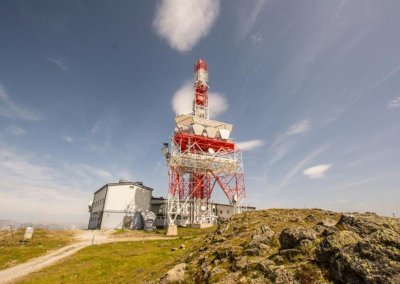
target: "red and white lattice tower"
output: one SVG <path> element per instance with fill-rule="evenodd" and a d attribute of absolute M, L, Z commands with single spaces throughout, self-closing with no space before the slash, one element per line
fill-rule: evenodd
<path fill-rule="evenodd" d="M 230 204 L 234 206 L 236 213 L 244 209 L 246 205 L 246 196 L 242 158 L 242 153 L 237 147 L 234 141 L 229 138 L 233 125 L 209 119 L 208 80 L 208 68 L 205 60 L 199 59 L 194 66 L 194 89 L 193 114 L 178 115 L 175 119 L 176 127 L 170 145 L 164 144 L 163 153 L 166 157 L 169 170 L 169 183 L 167 205 L 167 224 L 185 226 L 193 224 L 203 225 L 215 223 L 216 219 L 210 200 L 212 193 L 216 188 L 220 188 L 225 194 Z"/>

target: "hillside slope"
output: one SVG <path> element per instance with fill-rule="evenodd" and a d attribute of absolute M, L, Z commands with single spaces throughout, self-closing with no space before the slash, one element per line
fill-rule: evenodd
<path fill-rule="evenodd" d="M 400 219 L 377 216 L 373 213 L 357 214 L 341 214 L 315 209 L 311 210 L 283 209 L 274 209 L 262 211 L 248 212 L 234 216 L 230 220 L 223 223 L 197 246 L 201 248 L 189 254 L 178 269 L 184 270 L 185 282 L 210 283 L 326 283 L 332 282 L 341 283 L 400 283 Z M 160 282 L 169 282 L 168 272 Z"/>

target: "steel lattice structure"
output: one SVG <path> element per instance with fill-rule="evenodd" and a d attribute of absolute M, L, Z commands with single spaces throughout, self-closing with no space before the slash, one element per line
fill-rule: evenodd
<path fill-rule="evenodd" d="M 213 191 L 219 187 L 225 194 L 230 204 L 234 205 L 236 213 L 246 206 L 246 195 L 242 157 L 242 153 L 233 140 L 228 139 L 233 125 L 209 119 L 208 100 L 208 67 L 204 60 L 200 59 L 195 64 L 193 113 L 188 115 L 180 115 L 175 118 L 176 127 L 170 143 L 163 150 L 169 169 L 169 183 L 167 205 L 167 224 L 183 225 L 194 224 L 210 224 L 215 222 L 216 217 L 210 205 L 210 199 Z"/>

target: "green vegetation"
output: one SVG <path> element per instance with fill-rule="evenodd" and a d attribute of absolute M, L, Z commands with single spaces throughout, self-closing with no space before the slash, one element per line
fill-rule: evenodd
<path fill-rule="evenodd" d="M 26 261 L 30 259 L 44 254 L 50 250 L 59 248 L 71 242 L 73 234 L 72 232 L 60 231 L 53 231 L 41 229 L 36 229 L 34 234 L 33 239 L 22 242 L 25 231 L 23 228 L 19 230 L 15 231 L 11 235 L 11 231 L 4 231 L 0 232 L 0 269 L 4 269 Z"/>
<path fill-rule="evenodd" d="M 186 237 L 193 237 L 201 235 L 204 235 L 215 230 L 215 226 L 212 227 L 200 229 L 186 228 L 178 228 L 178 236 L 179 238 Z M 160 229 L 162 230 L 157 230 L 157 233 L 165 235 L 166 231 L 165 229 Z"/>
<path fill-rule="evenodd" d="M 163 240 L 143 241 L 129 241 L 90 246 L 83 249 L 72 256 L 61 262 L 30 275 L 17 283 L 89 283 L 95 281 L 98 283 L 143 283 L 147 281 L 159 279 L 166 271 L 174 266 L 177 262 L 181 261 L 184 254 L 188 253 L 188 248 L 197 245 L 207 232 L 215 228 L 203 229 L 204 230 L 180 228 L 179 231 L 180 237 Z M 117 235 L 126 234 L 150 234 L 152 233 L 129 231 L 122 232 L 117 231 Z M 158 231 L 161 237 L 162 230 Z M 179 247 L 183 244 L 185 249 Z"/>

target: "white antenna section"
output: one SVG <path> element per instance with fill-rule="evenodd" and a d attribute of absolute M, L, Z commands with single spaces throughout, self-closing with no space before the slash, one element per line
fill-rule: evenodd
<path fill-rule="evenodd" d="M 194 124 L 192 127 L 195 134 L 198 135 L 202 135 L 204 130 L 204 126 L 199 124 Z"/>
<path fill-rule="evenodd" d="M 230 131 L 226 129 L 220 129 L 219 132 L 222 139 L 229 139 L 230 133 Z"/>
<path fill-rule="evenodd" d="M 206 127 L 207 134 L 209 138 L 215 138 L 217 133 L 217 129 L 213 127 Z"/>

